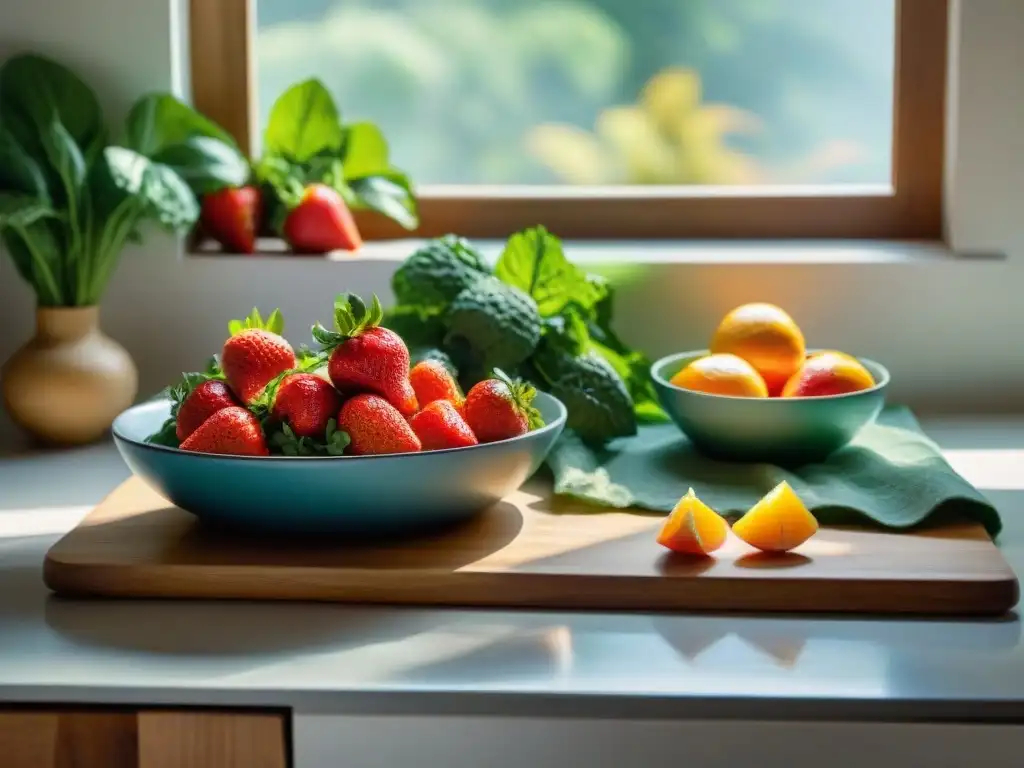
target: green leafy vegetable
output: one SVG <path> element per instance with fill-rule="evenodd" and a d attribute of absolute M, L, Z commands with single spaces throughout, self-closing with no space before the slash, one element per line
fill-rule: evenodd
<path fill-rule="evenodd" d="M 46 179 L 39 163 L 25 151 L 4 126 L 2 113 L 0 113 L 0 189 L 23 193 L 44 201 L 50 200 Z"/>
<path fill-rule="evenodd" d="M 650 376 L 651 361 L 646 355 L 629 347 L 616 333 L 612 326 L 614 307 L 614 287 L 605 285 L 603 298 L 599 301 L 587 326 L 591 349 L 601 356 L 613 366 L 626 383 L 634 403 L 637 419 L 643 423 L 662 423 L 670 420 L 662 407 Z M 592 276 L 590 280 L 601 280 Z"/>
<path fill-rule="evenodd" d="M 405 228 L 411 230 L 417 228 L 419 221 L 417 204 L 410 181 L 404 173 L 389 170 L 386 174 L 376 175 L 353 179 L 347 183 L 352 196 L 348 203 L 352 208 L 372 210 L 382 214 L 395 221 Z"/>
<path fill-rule="evenodd" d="M 511 236 L 492 275 L 480 253 L 468 241 L 451 235 L 428 242 L 407 258 L 394 276 L 391 284 L 399 304 L 388 312 L 384 323 L 405 337 L 417 356 L 442 354 L 457 366 L 460 382 L 466 389 L 491 374 L 495 367 L 514 372 L 564 400 L 569 410 L 569 423 L 587 442 L 600 442 L 636 433 L 638 422 L 666 420 L 649 377 L 649 360 L 640 352 L 629 347 L 613 330 L 614 291 L 604 278 L 588 274 L 567 259 L 559 239 L 540 226 Z M 437 323 L 445 325 L 444 338 L 439 338 Z"/>
<path fill-rule="evenodd" d="M 501 280 L 522 290 L 535 300 L 543 317 L 554 316 L 570 305 L 575 305 L 585 310 L 590 310 L 604 297 L 603 286 L 587 279 L 586 274 L 566 258 L 560 240 L 542 227 L 536 227 L 513 235 L 509 240 L 496 266 L 495 273 Z"/>
<path fill-rule="evenodd" d="M 46 202 L 36 197 L 17 193 L 0 192 L 0 229 L 9 227 L 21 229 L 29 226 L 41 219 L 56 215 L 52 207 Z"/>
<path fill-rule="evenodd" d="M 460 293 L 451 304 L 445 319 L 447 332 L 444 343 L 460 370 L 487 372 L 495 368 L 514 370 L 534 352 L 541 336 L 541 319 L 535 302 L 524 292 L 493 277 L 482 277 Z"/>
<path fill-rule="evenodd" d="M 400 305 L 385 312 L 381 325 L 397 333 L 410 348 L 436 348 L 442 345 L 446 330 L 442 313 L 437 310 L 430 310 L 414 305 Z"/>
<path fill-rule="evenodd" d="M 233 139 L 223 129 L 170 94 L 154 93 L 143 97 L 134 105 L 126 120 L 125 141 L 127 148 L 171 169 L 184 180 L 196 195 L 202 195 L 225 188 L 244 185 L 250 177 L 249 163 L 239 150 Z"/>
<path fill-rule="evenodd" d="M 218 175 L 227 181 L 238 179 L 237 160 L 211 143 L 224 141 L 218 128 L 169 96 L 144 98 L 131 112 L 125 129 L 128 147 L 108 144 L 108 132 L 97 99 L 89 87 L 62 64 L 29 53 L 9 59 L 0 68 L 0 236 L 20 275 L 33 289 L 40 306 L 84 306 L 98 303 L 126 243 L 139 240 L 143 226 L 150 221 L 178 234 L 193 226 L 199 215 L 198 201 L 183 174 L 205 184 Z M 199 133 L 210 136 L 197 155 L 177 158 L 172 167 L 146 154 L 184 146 Z M 233 176 L 224 169 L 234 161 Z"/>
<path fill-rule="evenodd" d="M 0 109 L 7 127 L 16 141 L 35 158 L 46 157 L 42 139 L 52 125 L 61 125 L 79 149 L 87 164 L 91 163 L 106 144 L 107 132 L 99 102 L 91 88 L 67 68 L 52 60 L 33 54 L 23 54 L 7 60 L 0 69 Z"/>
<path fill-rule="evenodd" d="M 237 151 L 237 147 L 232 137 L 224 129 L 169 93 L 151 93 L 139 99 L 131 109 L 126 119 L 125 146 L 149 157 L 153 157 L 168 148 L 184 144 L 197 137 L 209 138 Z"/>
<path fill-rule="evenodd" d="M 568 411 L 567 427 L 574 430 L 583 440 L 599 442 L 636 434 L 637 428 L 634 404 L 623 379 L 605 359 L 590 349 L 578 352 L 579 340 L 563 341 L 558 333 L 548 333 L 530 362 L 541 378 L 541 386 L 564 402 Z"/>
<path fill-rule="evenodd" d="M 104 151 L 99 173 L 107 173 L 114 187 L 122 194 L 117 206 L 112 213 L 122 210 L 134 210 L 136 215 L 156 221 L 169 231 L 183 231 L 195 222 L 199 213 L 198 203 L 185 181 L 172 170 L 129 149 L 121 147 L 109 147 Z"/>
<path fill-rule="evenodd" d="M 345 157 L 349 159 L 344 165 L 344 177 L 348 179 L 358 179 L 387 173 L 390 169 L 388 144 L 382 132 L 375 124 L 367 122 L 359 122 L 347 126 L 345 132 Z"/>
<path fill-rule="evenodd" d="M 330 93 L 320 80 L 313 78 L 294 85 L 278 98 L 271 110 L 264 136 L 264 147 L 269 154 L 281 156 L 300 163 L 308 161 L 321 151 L 340 152 L 344 139 L 344 133 L 337 108 Z"/>
<path fill-rule="evenodd" d="M 171 169 L 184 180 L 196 195 L 208 194 L 229 187 L 239 187 L 246 184 L 250 176 L 249 164 L 236 149 L 222 141 L 204 136 L 194 136 L 180 143 L 164 147 L 152 155 L 153 160 Z"/>
<path fill-rule="evenodd" d="M 392 279 L 392 287 L 401 307 L 417 307 L 427 310 L 446 310 L 458 295 L 481 277 L 490 274 L 481 256 L 468 241 L 453 235 L 449 235 L 429 242 L 409 256 L 395 273 Z"/>

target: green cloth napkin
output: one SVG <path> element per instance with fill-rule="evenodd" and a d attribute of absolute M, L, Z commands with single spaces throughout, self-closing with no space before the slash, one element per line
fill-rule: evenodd
<path fill-rule="evenodd" d="M 964 517 L 978 520 L 994 538 L 1003 527 L 997 510 L 944 460 L 937 445 L 924 435 L 909 408 L 887 407 L 876 423 L 864 428 L 852 442 L 821 462 L 792 469 L 766 464 L 720 462 L 701 455 L 673 424 L 643 425 L 636 437 L 618 440 L 599 450 L 585 445 L 574 435 L 566 432 L 549 457 L 548 466 L 554 475 L 555 493 L 606 507 L 633 507 L 662 512 L 669 512 L 691 485 L 700 498 L 723 515 L 740 515 L 782 480 L 787 481 L 823 525 L 871 521 L 888 528 L 905 529 L 922 523 Z"/>

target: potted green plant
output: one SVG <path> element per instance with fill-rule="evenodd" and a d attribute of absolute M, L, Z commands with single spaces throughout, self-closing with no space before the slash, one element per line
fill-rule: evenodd
<path fill-rule="evenodd" d="M 14 421 L 45 442 L 68 444 L 89 442 L 101 436 L 118 413 L 133 402 L 137 389 L 137 371 L 127 351 L 99 329 L 99 306 L 126 244 L 141 242 L 149 224 L 173 233 L 187 232 L 199 218 L 199 207 L 194 189 L 205 184 L 234 185 L 245 183 L 251 169 L 227 133 L 169 94 L 148 94 L 133 107 L 122 129 L 110 131 L 93 90 L 69 69 L 45 57 L 24 53 L 0 65 L 0 240 L 17 271 L 36 295 L 36 335 L 7 361 L 0 373 L 3 402 Z"/>

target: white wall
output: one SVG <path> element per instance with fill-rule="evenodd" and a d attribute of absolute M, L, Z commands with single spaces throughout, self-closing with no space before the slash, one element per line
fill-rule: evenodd
<path fill-rule="evenodd" d="M 962 3 L 957 84 L 959 103 L 950 117 L 956 140 L 949 167 L 952 237 L 959 248 L 1007 252 L 1010 260 L 911 264 L 663 264 L 651 267 L 624 292 L 619 312 L 623 333 L 653 355 L 702 346 L 716 318 L 737 303 L 758 298 L 785 305 L 805 328 L 811 344 L 841 348 L 886 362 L 894 376 L 894 397 L 923 407 L 957 409 L 1024 408 L 1024 351 L 1015 331 L 1024 327 L 1024 210 L 1012 200 L 1024 198 L 1024 53 L 1018 43 L 1024 36 L 1024 3 L 1019 0 L 973 0 Z M 297 259 L 180 259 L 175 242 L 156 239 L 143 248 L 128 251 L 103 307 L 105 329 L 127 346 L 141 367 L 143 391 L 155 390 L 180 370 L 193 368 L 220 344 L 227 319 L 254 306 L 281 306 L 294 331 L 322 316 L 339 290 L 387 294 L 388 264 L 377 261 L 342 263 Z M 175 82 L 172 30 L 174 15 L 165 0 L 36 0 L 6 5 L 0 30 L 0 56 L 28 47 L 62 58 L 95 83 L 112 115 L 120 116 L 135 97 L 148 89 L 170 89 Z M 0 360 L 32 332 L 32 299 L 5 259 L 0 267 Z"/>

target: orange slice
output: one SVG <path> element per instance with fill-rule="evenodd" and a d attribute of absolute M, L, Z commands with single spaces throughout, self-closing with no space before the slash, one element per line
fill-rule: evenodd
<path fill-rule="evenodd" d="M 766 552 L 786 552 L 801 545 L 818 531 L 818 522 L 787 482 L 782 482 L 760 500 L 739 520 L 733 525 L 732 531 L 749 545 Z"/>
<path fill-rule="evenodd" d="M 687 494 L 681 498 L 665 522 L 657 538 L 658 543 L 675 552 L 689 554 L 706 555 L 722 547 L 728 537 L 728 524 L 725 519 L 697 498 L 691 487 Z"/>

